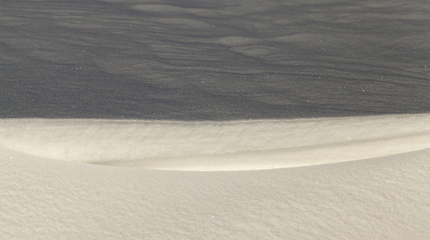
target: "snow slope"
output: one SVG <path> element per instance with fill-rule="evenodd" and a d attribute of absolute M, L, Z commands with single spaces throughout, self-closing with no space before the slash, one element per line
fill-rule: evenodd
<path fill-rule="evenodd" d="M 159 169 L 194 170 L 216 171 L 221 170 L 247 170 L 280 168 L 349 161 L 384 156 L 419 150 L 430 147 L 430 114 L 400 115 L 340 118 L 289 120 L 258 120 L 223 122 L 196 122 L 125 120 L 66 120 L 22 119 L 0 120 L 0 144 L 10 149 L 42 157 L 62 160 Z"/>
<path fill-rule="evenodd" d="M 382 146 L 402 141 L 405 145 L 400 154 L 388 154 L 375 158 L 302 167 L 252 171 L 171 171 L 131 168 L 110 167 L 77 162 L 78 156 L 85 155 L 77 140 L 90 145 L 94 152 L 102 151 L 102 145 L 94 145 L 94 139 L 104 140 L 94 132 L 104 133 L 135 132 L 141 122 L 115 122 L 96 120 L 1 120 L 0 173 L 0 212 L 0 239 L 276 239 L 427 239 L 430 234 L 430 151 L 427 125 L 429 115 L 405 115 L 370 118 L 325 119 L 236 123 L 227 123 L 222 129 L 234 124 L 246 132 L 247 126 L 260 123 L 271 124 L 295 123 L 298 132 L 314 132 L 314 138 L 297 135 L 296 147 L 304 143 L 323 143 L 320 148 L 325 149 L 334 141 L 340 154 L 343 145 L 335 141 L 348 135 L 340 130 L 324 133 L 328 129 L 348 129 L 367 125 L 366 135 L 351 131 L 349 137 L 356 143 L 344 145 L 355 154 L 361 153 L 353 146 L 365 142 L 362 149 L 370 151 L 370 145 L 375 141 Z M 51 133 L 60 148 L 70 144 L 70 151 L 82 151 L 74 155 L 64 155 L 48 142 L 47 133 Z M 264 130 L 261 137 L 255 134 L 243 147 L 264 139 Z M 98 153 L 91 156 L 107 156 L 117 153 L 106 145 L 105 153 Z M 47 158 L 53 156 L 75 156 L 64 161 Z M 214 123 L 192 123 L 208 130 Z M 180 130 L 191 123 L 172 123 Z M 126 156 L 134 156 L 131 147 L 124 149 Z M 263 152 L 270 153 L 268 146 L 260 146 Z M 84 132 L 93 129 L 93 134 L 80 136 Z M 314 126 L 313 130 L 300 128 L 307 125 Z M 68 132 L 65 126 L 77 127 Z M 116 133 L 114 141 L 120 141 Z M 386 142 L 377 139 L 392 139 Z M 221 166 L 217 170 L 227 170 Z M 312 160 L 311 164 L 319 163 Z"/>

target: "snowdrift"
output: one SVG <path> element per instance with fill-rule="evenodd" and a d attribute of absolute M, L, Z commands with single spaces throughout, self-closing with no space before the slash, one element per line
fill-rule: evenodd
<path fill-rule="evenodd" d="M 168 121 L 69 119 L 58 120 L 40 119 L 12 119 L 0 121 L 0 144 L 9 149 L 39 157 L 70 161 L 152 169 L 211 171 L 234 170 L 254 170 L 304 166 L 356 160 L 387 156 L 430 148 L 430 114 L 419 115 L 398 115 L 340 118 L 284 120 L 257 120 L 222 122 L 190 122 Z"/>

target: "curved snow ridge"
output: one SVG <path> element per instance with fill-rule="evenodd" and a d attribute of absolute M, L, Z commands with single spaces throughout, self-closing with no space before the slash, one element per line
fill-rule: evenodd
<path fill-rule="evenodd" d="M 397 115 L 358 117 L 284 120 L 258 120 L 215 122 L 148 121 L 142 120 L 48 119 L 0 119 L 0 144 L 9 149 L 40 157 L 62 160 L 108 165 L 154 169 L 194 171 L 222 171 L 267 169 L 306 166 L 373 158 L 398 154 L 430 148 L 430 114 L 419 114 L 415 115 Z"/>
<path fill-rule="evenodd" d="M 136 161 L 111 161 L 98 163 L 99 165 L 165 170 L 198 171 L 233 171 L 256 170 L 286 168 L 308 166 L 351 161 L 394 155 L 426 149 L 430 149 L 429 146 L 430 132 L 419 134 L 414 134 L 405 136 L 366 140 L 362 140 L 329 144 L 317 145 L 302 147 L 270 150 L 248 151 L 216 155 L 208 155 L 162 158 L 155 158 Z"/>

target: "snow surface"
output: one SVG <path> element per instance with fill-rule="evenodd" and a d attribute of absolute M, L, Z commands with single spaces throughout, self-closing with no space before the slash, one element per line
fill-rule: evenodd
<path fill-rule="evenodd" d="M 58 120 L 36 119 L 16 119 L 0 121 L 0 144 L 10 149 L 36 156 L 62 160 L 158 169 L 215 171 L 224 170 L 248 170 L 293 167 L 356 160 L 391 155 L 429 148 L 430 130 L 430 114 L 420 115 L 399 115 L 341 118 L 289 120 L 258 120 L 223 122 L 196 122 L 125 120 Z"/>
<path fill-rule="evenodd" d="M 430 159 L 429 114 L 353 118 L 230 122 L 226 123 L 202 122 L 197 123 L 132 121 L 15 119 L 1 120 L 0 171 L 0 239 L 7 239 L 398 239 L 427 239 L 430 234 Z M 152 159 L 170 154 L 176 145 L 180 150 L 178 156 L 182 158 L 197 149 L 197 155 L 220 153 L 229 155 L 235 150 L 245 152 L 242 158 L 231 157 L 237 164 L 254 155 L 249 149 L 257 149 L 258 158 L 273 154 L 274 149 L 294 148 L 315 151 L 328 151 L 327 157 L 360 155 L 365 160 L 344 162 L 343 157 L 332 161 L 338 163 L 317 165 L 322 163 L 302 153 L 296 162 L 304 161 L 312 166 L 254 171 L 167 171 L 146 169 L 110 167 L 78 162 L 98 162 L 115 159 L 124 154 L 121 160 L 136 159 L 144 153 L 153 153 Z M 151 142 L 151 137 L 156 142 L 145 150 L 141 144 Z M 393 152 L 378 149 L 395 145 Z M 365 152 L 376 152 L 382 157 L 372 158 L 374 154 Z M 214 170 L 226 170 L 225 164 Z M 278 150 L 287 156 L 290 151 Z M 114 144 L 122 144 L 117 150 Z M 207 145 L 209 149 L 199 149 Z M 283 160 L 273 160 L 279 164 Z"/>

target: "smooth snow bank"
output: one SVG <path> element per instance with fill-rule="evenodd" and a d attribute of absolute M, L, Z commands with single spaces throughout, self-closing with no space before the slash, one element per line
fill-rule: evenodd
<path fill-rule="evenodd" d="M 400 115 L 318 119 L 282 120 L 258 120 L 223 122 L 193 122 L 126 120 L 75 120 L 17 119 L 0 120 L 0 144 L 12 150 L 51 159 L 153 169 L 209 171 L 236 170 L 254 170 L 304 166 L 366 159 L 403 153 L 430 148 L 430 114 Z"/>
<path fill-rule="evenodd" d="M 60 161 L 37 157 L 0 147 L 0 239 L 212 239 L 411 239 L 427 239 L 430 234 L 430 149 L 403 154 L 360 161 L 294 168 L 254 171 L 210 172 L 166 171 L 120 168 Z"/>

